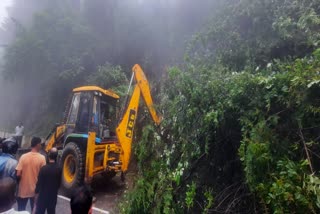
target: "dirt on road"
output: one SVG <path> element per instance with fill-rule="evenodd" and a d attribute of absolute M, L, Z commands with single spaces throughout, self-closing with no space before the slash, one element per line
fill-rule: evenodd
<path fill-rule="evenodd" d="M 121 176 L 119 175 L 115 176 L 113 179 L 109 180 L 105 180 L 103 176 L 99 176 L 95 177 L 91 186 L 95 197 L 96 197 L 96 202 L 95 200 L 94 206 L 101 209 L 109 211 L 111 213 L 118 213 L 117 206 L 122 197 L 125 192 L 131 189 L 132 189 L 135 174 L 130 172 L 126 174 L 126 178 L 124 182 L 121 181 Z"/>

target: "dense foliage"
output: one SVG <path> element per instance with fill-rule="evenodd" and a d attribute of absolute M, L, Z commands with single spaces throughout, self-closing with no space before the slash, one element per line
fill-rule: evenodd
<path fill-rule="evenodd" d="M 320 38 L 319 29 L 320 20 L 319 16 L 320 10 L 319 1 L 315 0 L 290 0 L 286 1 L 280 0 L 241 0 L 230 0 L 225 3 L 226 5 L 220 9 L 220 14 L 216 15 L 205 30 L 197 36 L 194 43 L 190 48 L 190 54 L 197 60 L 211 64 L 213 61 L 222 63 L 225 66 L 240 71 L 244 68 L 250 66 L 265 66 L 274 59 L 282 59 L 299 57 L 303 57 L 311 52 L 318 44 Z"/>
<path fill-rule="evenodd" d="M 155 130 L 146 129 L 144 137 L 137 146 L 136 153 L 139 160 L 144 165 L 140 167 L 140 177 L 134 191 L 127 196 L 120 209 L 127 213 L 175 213 L 196 212 L 251 213 L 300 213 L 305 212 L 316 213 L 320 211 L 319 196 L 319 126 L 320 114 L 319 89 L 320 77 L 319 68 L 320 58 L 318 46 L 319 38 L 319 11 L 320 3 L 316 1 L 268 1 L 234 1 L 221 8 L 221 13 L 213 19 L 209 27 L 197 36 L 191 44 L 184 66 L 171 68 L 163 85 L 160 110 L 163 112 L 165 120 L 155 136 Z"/>
<path fill-rule="evenodd" d="M 143 139 L 137 146 L 136 153 L 140 163 L 144 163 L 140 167 L 141 178 L 137 182 L 136 190 L 128 197 L 127 212 L 134 213 L 165 212 L 163 213 L 206 211 L 246 213 L 259 212 L 286 213 L 294 211 L 300 213 L 307 210 L 314 213 L 319 212 L 320 208 L 318 191 L 319 185 L 318 171 L 319 167 L 319 137 L 320 107 L 319 87 L 320 79 L 319 72 L 320 58 L 319 49 L 313 57 L 298 59 L 293 62 L 278 62 L 266 69 L 254 74 L 248 70 L 238 73 L 231 73 L 221 67 L 208 68 L 188 66 L 182 71 L 176 68 L 170 70 L 162 103 L 165 110 L 165 118 L 160 135 L 155 135 L 153 129 L 147 128 Z"/>

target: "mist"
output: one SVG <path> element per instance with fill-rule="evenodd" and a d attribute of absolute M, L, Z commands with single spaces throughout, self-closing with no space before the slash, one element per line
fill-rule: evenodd
<path fill-rule="evenodd" d="M 12 130 L 17 123 L 24 122 L 27 132 L 45 134 L 56 123 L 61 121 L 65 103 L 73 87 L 91 83 L 96 84 L 89 79 L 94 79 L 99 67 L 108 64 L 115 66 L 120 65 L 124 73 L 129 77 L 131 67 L 137 63 L 141 64 L 152 82 L 159 82 L 168 67 L 182 62 L 186 47 L 194 34 L 202 29 L 211 16 L 215 8 L 216 1 L 204 0 L 200 2 L 189 0 L 162 1 L 130 0 L 119 1 L 115 0 L 102 1 L 98 0 L 41 1 L 33 0 L 16 0 L 8 10 L 8 17 L 2 26 L 3 29 L 0 34 L 0 45 L 2 43 L 0 91 L 1 106 L 0 111 L 0 130 Z M 113 85 L 104 86 L 112 89 Z M 116 86 L 116 82 L 110 82 Z"/>

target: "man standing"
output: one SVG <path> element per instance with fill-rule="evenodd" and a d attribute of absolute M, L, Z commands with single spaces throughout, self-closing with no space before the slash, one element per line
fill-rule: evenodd
<path fill-rule="evenodd" d="M 48 157 L 49 159 L 49 163 L 41 168 L 39 174 L 35 192 L 36 192 L 35 203 L 35 214 L 44 214 L 46 210 L 48 214 L 55 214 L 55 206 L 56 208 L 58 190 L 60 186 L 61 182 L 61 178 L 62 172 L 61 168 L 56 164 L 56 160 L 58 155 L 58 152 L 56 148 L 52 148 L 49 153 Z"/>
<path fill-rule="evenodd" d="M 18 210 L 21 211 L 26 210 L 26 206 L 29 199 L 30 201 L 32 211 L 33 210 L 35 191 L 37 181 L 39 172 L 42 166 L 44 166 L 46 163 L 45 157 L 39 153 L 41 146 L 41 139 L 37 137 L 33 137 L 31 143 L 31 151 L 21 156 L 21 157 L 16 168 L 18 178 L 20 178 L 19 188 L 17 201 L 18 203 Z"/>
<path fill-rule="evenodd" d="M 2 152 L 0 155 L 0 179 L 8 177 L 11 177 L 15 182 L 16 180 L 16 167 L 18 163 L 14 156 L 16 154 L 18 147 L 18 145 L 15 139 L 13 137 L 7 139 L 2 142 Z"/>
<path fill-rule="evenodd" d="M 15 136 L 17 140 L 19 147 L 20 148 L 21 148 L 22 140 L 22 138 L 24 134 L 24 127 L 22 123 L 20 123 L 17 127 L 16 125 L 15 132 Z"/>
<path fill-rule="evenodd" d="M 28 214 L 30 213 L 26 211 L 18 212 L 13 209 L 13 206 L 15 202 L 16 183 L 13 179 L 9 178 L 3 178 L 5 179 L 0 179 L 0 213 L 9 214 Z"/>

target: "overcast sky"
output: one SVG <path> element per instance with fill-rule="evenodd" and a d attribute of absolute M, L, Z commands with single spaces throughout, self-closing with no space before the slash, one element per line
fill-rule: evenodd
<path fill-rule="evenodd" d="M 14 1 L 12 0 L 0 0 L 0 23 L 2 23 L 4 19 L 7 15 L 7 12 L 6 8 L 11 5 L 11 3 Z"/>

